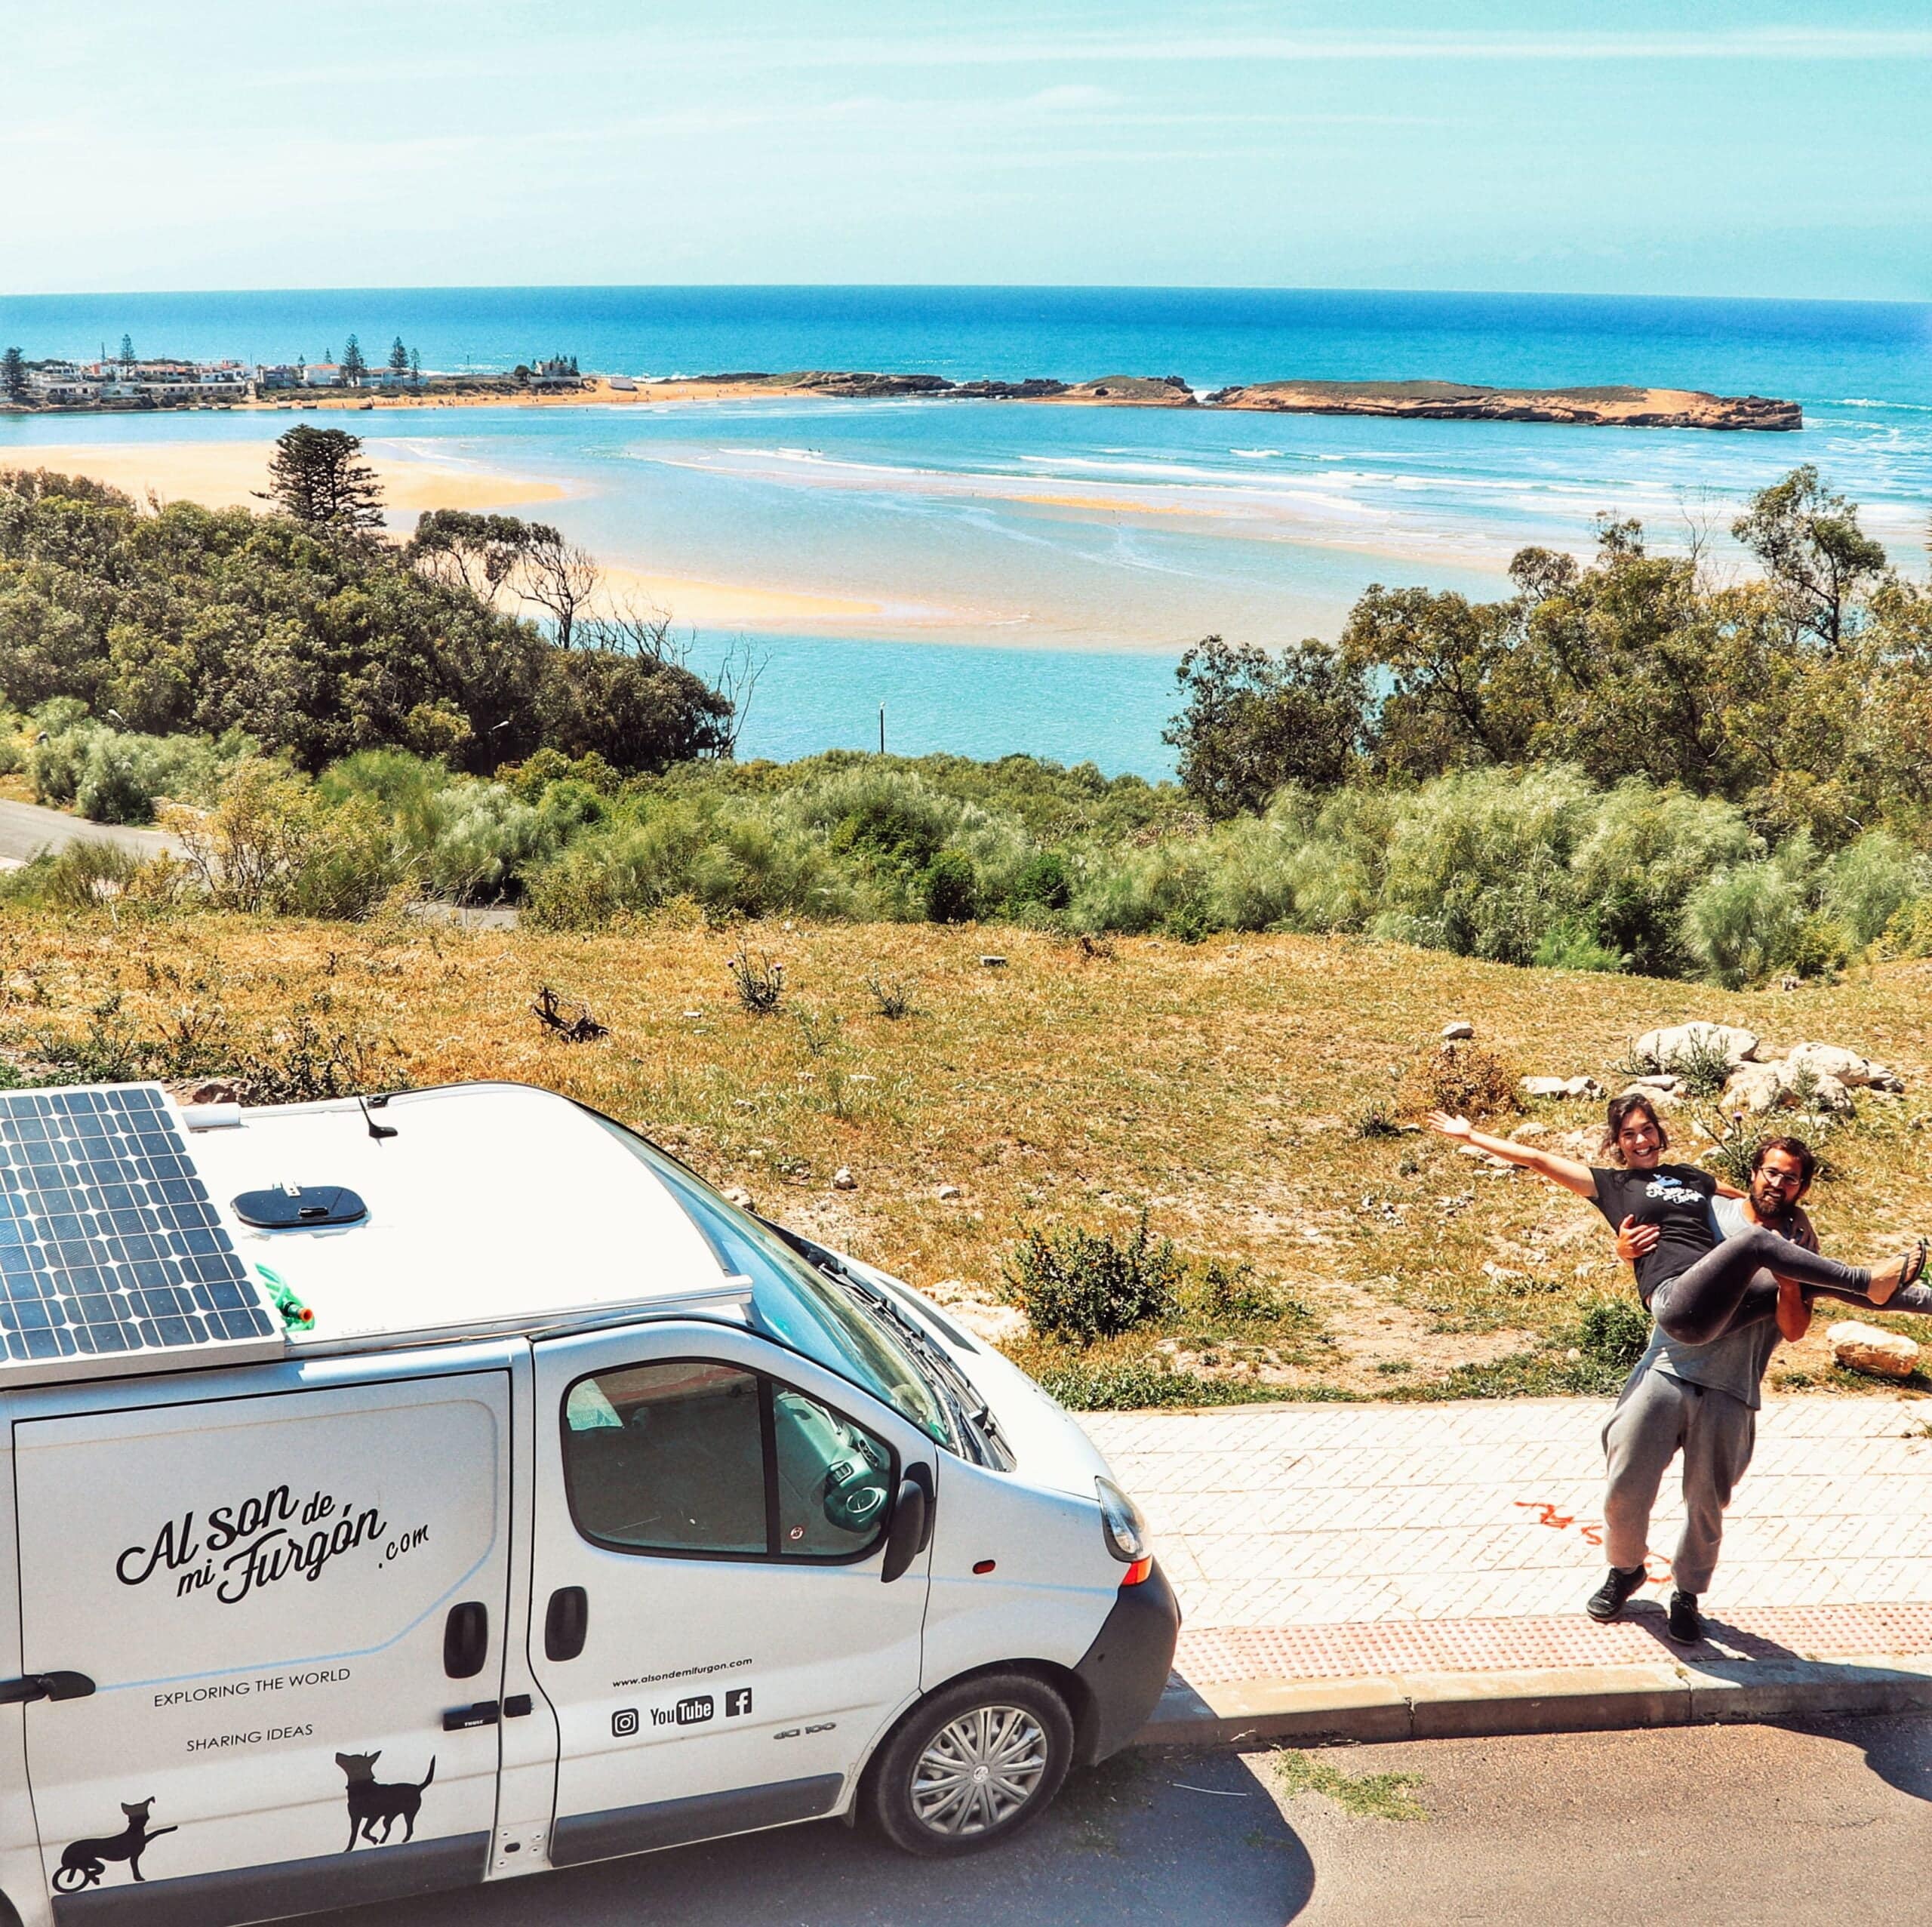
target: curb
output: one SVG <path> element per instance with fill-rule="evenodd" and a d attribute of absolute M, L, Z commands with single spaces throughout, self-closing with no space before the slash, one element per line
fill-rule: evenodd
<path fill-rule="evenodd" d="M 1411 1673 L 1315 1680 L 1252 1679 L 1198 1688 L 1172 1675 L 1155 1710 L 1132 1744 L 1138 1747 L 1226 1745 L 1252 1741 L 1360 1744 L 1441 1738 L 1472 1738 L 1773 1721 L 1798 1716 L 1896 1713 L 1932 1710 L 1932 1655 L 1816 1661 L 1721 1661 L 1612 1667 Z"/>

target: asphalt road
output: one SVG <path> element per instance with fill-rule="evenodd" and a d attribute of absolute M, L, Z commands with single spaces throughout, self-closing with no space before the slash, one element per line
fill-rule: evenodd
<path fill-rule="evenodd" d="M 1060 1807 L 1011 1846 L 959 1862 L 910 1861 L 837 1824 L 823 1824 L 329 1917 L 340 1927 L 1122 1927 L 1186 1923 L 1186 1927 L 1389 1927 L 1395 1922 L 1509 1922 L 1509 1927 L 1568 1927 L 1645 1917 L 1720 1927 L 1850 1919 L 1865 1927 L 1923 1927 L 1932 1815 L 1932 1718 L 1917 1717 L 1332 1749 L 1308 1757 L 1349 1775 L 1416 1774 L 1421 1820 L 1358 1817 L 1319 1793 L 1282 1794 L 1267 1753 L 1132 1756 L 1070 1786 Z"/>
<path fill-rule="evenodd" d="M 94 823 L 64 812 L 16 801 L 0 799 L 0 861 L 11 864 L 26 862 L 44 850 L 57 852 L 75 842 L 98 842 L 118 845 L 145 858 L 165 850 L 180 851 L 179 841 L 161 831 Z"/>

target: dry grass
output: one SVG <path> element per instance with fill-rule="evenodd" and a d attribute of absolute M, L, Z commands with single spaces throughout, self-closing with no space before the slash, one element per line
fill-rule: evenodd
<path fill-rule="evenodd" d="M 1595 1212 L 1530 1177 L 1494 1172 L 1422 1136 L 1363 1136 L 1358 1125 L 1454 1017 L 1474 1020 L 1480 1041 L 1529 1072 L 1604 1072 L 1641 1030 L 1698 1017 L 1745 1022 L 1780 1045 L 1810 1037 L 1844 1042 L 1896 1066 L 1911 1091 L 1903 1103 L 1873 1102 L 1829 1147 L 1836 1176 L 1814 1195 L 1827 1248 L 1851 1255 L 1887 1250 L 1926 1223 L 1932 1082 L 1932 964 L 1892 965 L 1838 987 L 1741 995 L 1671 982 L 1516 970 L 1363 940 L 1266 937 L 1199 946 L 1121 938 L 1106 954 L 1018 929 L 998 933 L 1005 968 L 980 965 L 988 938 L 968 928 L 819 926 L 722 932 L 663 922 L 623 936 L 451 931 L 405 922 L 346 927 L 209 916 L 119 920 L 31 914 L 0 921 L 0 1045 L 28 1059 L 47 1036 L 84 1034 L 91 1010 L 118 989 L 121 1017 L 143 1036 L 200 1038 L 271 1057 L 296 1006 L 325 1008 L 334 1031 L 393 1045 L 397 1076 L 417 1084 L 495 1076 L 549 1085 L 643 1127 L 721 1185 L 743 1187 L 765 1211 L 875 1260 L 946 1300 L 995 1303 L 1005 1254 L 1029 1225 L 1064 1221 L 1124 1229 L 1140 1208 L 1189 1254 L 1247 1263 L 1293 1309 L 1289 1317 L 1174 1328 L 1164 1359 L 1300 1396 L 1564 1387 L 1565 1378 L 1524 1372 L 1520 1353 L 1565 1333 L 1591 1297 L 1629 1288 Z M 743 1010 L 727 968 L 745 937 L 786 966 L 783 1007 L 761 1017 Z M 544 983 L 610 1027 L 605 1041 L 571 1045 L 547 1034 L 528 1008 Z M 1595 1106 L 1533 1106 L 1552 1136 L 1595 1122 Z M 867 978 L 903 982 L 917 1014 L 883 1017 Z M 1817 1338 L 1781 1362 L 1836 1383 Z M 1149 1342 L 1130 1334 L 1106 1356 L 1146 1355 Z M 1020 1349 L 1035 1368 L 1057 1362 L 1035 1344 Z M 843 1165 L 857 1188 L 831 1187 Z"/>

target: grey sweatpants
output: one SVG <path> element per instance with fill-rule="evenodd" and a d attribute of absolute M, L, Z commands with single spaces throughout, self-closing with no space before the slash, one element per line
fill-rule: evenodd
<path fill-rule="evenodd" d="M 1611 1565 L 1627 1571 L 1643 1564 L 1647 1550 L 1651 1516 L 1663 1474 L 1681 1449 L 1686 1522 L 1672 1562 L 1676 1585 L 1694 1595 L 1706 1591 L 1715 1568 L 1721 1536 L 1724 1511 L 1752 1454 L 1757 1414 L 1752 1408 L 1727 1393 L 1687 1384 L 1654 1367 L 1627 1388 L 1604 1429 L 1607 1478 L 1605 1514 L 1607 1557 Z"/>

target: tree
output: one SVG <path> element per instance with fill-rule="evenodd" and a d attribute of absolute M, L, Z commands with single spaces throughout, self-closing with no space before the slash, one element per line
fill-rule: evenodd
<path fill-rule="evenodd" d="M 131 335 L 124 332 L 120 345 L 119 360 L 124 366 L 131 366 L 136 360 Z"/>
<path fill-rule="evenodd" d="M 1352 774 L 1362 746 L 1369 707 L 1365 682 L 1327 646 L 1313 640 L 1285 648 L 1277 658 L 1253 645 L 1232 645 L 1212 635 L 1186 651 L 1176 671 L 1186 706 L 1164 733 L 1164 740 L 1177 748 L 1182 786 L 1212 817 L 1223 817 L 1263 808 L 1275 791 L 1291 781 L 1324 789 L 1340 784 Z"/>
<path fill-rule="evenodd" d="M 394 341 L 388 358 L 388 367 L 392 373 L 399 377 L 407 374 L 410 366 L 410 356 L 401 337 L 398 336 Z"/>
<path fill-rule="evenodd" d="M 411 564 L 432 580 L 457 586 L 485 602 L 494 602 L 531 545 L 534 526 L 511 516 L 445 509 L 423 512 L 403 553 Z"/>
<path fill-rule="evenodd" d="M 568 651 L 572 646 L 576 630 L 601 586 L 601 574 L 594 558 L 587 551 L 569 542 L 552 526 L 535 523 L 527 525 L 527 540 L 519 559 L 515 586 L 528 600 L 534 602 L 552 618 L 557 646 Z"/>
<path fill-rule="evenodd" d="M 1866 585 L 1886 570 L 1887 559 L 1883 544 L 1863 534 L 1855 506 L 1825 487 L 1815 466 L 1807 463 L 1754 497 L 1747 513 L 1733 524 L 1732 534 L 1759 560 L 1783 600 L 1795 629 L 1812 635 L 1828 649 L 1836 650 L 1844 638 L 1847 608 Z"/>
<path fill-rule="evenodd" d="M 257 498 L 274 501 L 284 513 L 313 526 L 345 534 L 380 525 L 380 488 L 372 469 L 360 459 L 361 439 L 340 429 L 320 429 L 305 424 L 291 429 L 278 439 L 269 466 L 270 491 L 257 493 Z"/>
<path fill-rule="evenodd" d="M 422 372 L 420 351 L 412 347 L 409 354 L 409 367 L 411 380 L 420 386 Z"/>
<path fill-rule="evenodd" d="M 1374 717 L 1374 758 L 1379 774 L 1420 780 L 1461 767 L 1522 761 L 1534 723 L 1545 711 L 1543 693 L 1536 687 L 1535 665 L 1520 652 L 1520 611 L 1515 603 L 1474 604 L 1460 594 L 1415 588 L 1391 589 L 1377 584 L 1358 600 L 1344 627 L 1337 654 L 1344 668 L 1383 691 Z"/>
<path fill-rule="evenodd" d="M 26 365 L 21 350 L 17 346 L 8 346 L 0 356 L 0 389 L 9 402 L 18 402 L 24 399 L 26 392 Z"/>
<path fill-rule="evenodd" d="M 357 337 L 352 333 L 348 338 L 343 354 L 340 366 L 341 379 L 347 385 L 359 386 L 367 371 L 367 364 L 360 349 Z"/>

